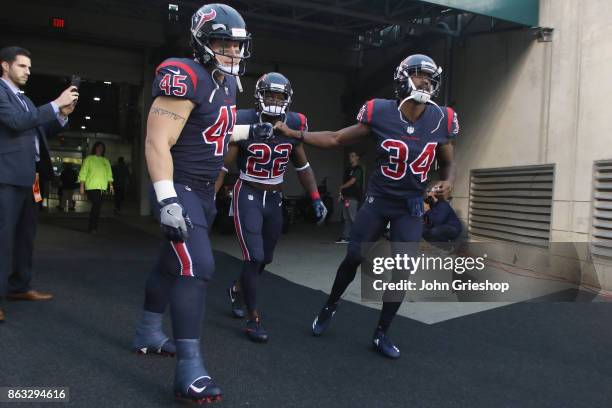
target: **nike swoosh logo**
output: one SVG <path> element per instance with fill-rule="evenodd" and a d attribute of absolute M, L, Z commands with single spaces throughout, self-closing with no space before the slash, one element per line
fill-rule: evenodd
<path fill-rule="evenodd" d="M 208 387 L 206 386 L 205 386 L 201 388 L 196 387 L 193 385 L 191 385 L 190 388 L 191 389 L 197 393 L 201 393 Z"/>
<path fill-rule="evenodd" d="M 200 393 L 204 391 L 208 386 L 209 385 L 205 385 L 205 386 L 201 388 L 197 387 L 192 384 L 191 384 L 189 388 L 197 393 Z M 211 378 L 206 376 L 205 376 L 197 378 L 194 382 L 195 382 L 203 378 Z"/>
<path fill-rule="evenodd" d="M 179 75 L 180 74 L 180 70 L 177 69 L 176 71 L 172 70 L 168 68 L 167 69 L 167 70 L 176 75 Z"/>

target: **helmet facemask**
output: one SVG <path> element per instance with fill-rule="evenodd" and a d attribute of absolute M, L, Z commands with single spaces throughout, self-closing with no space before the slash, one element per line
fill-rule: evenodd
<path fill-rule="evenodd" d="M 260 113 L 270 116 L 277 116 L 286 115 L 287 110 L 291 102 L 291 96 L 284 88 L 278 89 L 271 88 L 269 89 L 257 89 L 256 94 L 257 108 Z M 278 98 L 280 94 L 283 98 Z"/>
<path fill-rule="evenodd" d="M 400 106 L 408 100 L 412 100 L 417 103 L 422 104 L 430 102 L 431 98 L 437 96 L 441 82 L 441 74 L 442 70 L 440 67 L 420 66 L 422 67 L 414 66 L 407 68 L 400 65 L 396 71 L 394 78 L 396 85 L 395 90 L 396 96 L 400 101 Z M 425 77 L 429 80 L 429 85 L 426 89 L 416 87 L 412 77 Z"/>
<path fill-rule="evenodd" d="M 251 50 L 250 48 L 251 42 L 249 38 L 210 37 L 208 42 L 200 47 L 204 51 L 199 58 L 205 65 L 211 63 L 220 71 L 227 74 L 237 76 L 244 74 L 246 66 L 245 60 L 251 56 Z M 234 41 L 239 42 L 240 50 L 236 56 L 231 50 L 229 43 Z M 230 60 L 230 64 L 223 64 L 219 57 Z M 218 44 L 215 48 L 211 44 L 214 40 Z M 194 40 L 199 43 L 196 36 Z"/>

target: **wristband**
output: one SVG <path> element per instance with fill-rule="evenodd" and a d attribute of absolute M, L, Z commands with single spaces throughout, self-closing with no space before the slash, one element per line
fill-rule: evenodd
<path fill-rule="evenodd" d="M 319 193 L 318 190 L 316 190 L 312 192 L 311 191 L 310 196 L 313 201 L 318 200 L 322 199 L 321 198 Z"/>
<path fill-rule="evenodd" d="M 173 197 L 177 197 L 177 194 L 175 190 L 173 181 L 169 180 L 161 180 L 154 183 L 153 184 L 154 189 L 156 194 L 157 201 L 160 202 L 168 198 Z"/>
<path fill-rule="evenodd" d="M 303 166 L 295 169 L 297 172 L 300 172 L 305 170 L 310 167 L 310 165 L 308 162 Z"/>
<path fill-rule="evenodd" d="M 302 130 L 300 130 L 300 134 L 299 139 L 300 142 L 304 142 L 304 131 Z"/>
<path fill-rule="evenodd" d="M 250 126 L 251 125 L 235 125 L 233 128 L 232 139 L 234 142 L 242 140 L 246 140 L 249 138 Z"/>

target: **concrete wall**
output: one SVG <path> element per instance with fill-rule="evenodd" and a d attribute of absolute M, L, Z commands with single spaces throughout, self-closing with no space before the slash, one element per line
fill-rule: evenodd
<path fill-rule="evenodd" d="M 584 241 L 588 239 L 591 225 L 592 201 L 592 175 L 593 161 L 612 158 L 612 145 L 610 141 L 612 126 L 605 98 L 612 90 L 612 28 L 609 24 L 609 17 L 612 6 L 608 1 L 541 0 L 540 26 L 554 27 L 553 41 L 548 43 L 535 42 L 528 32 L 514 32 L 468 38 L 456 47 L 454 98 L 462 127 L 457 149 L 459 175 L 455 188 L 455 205 L 463 219 L 467 216 L 469 193 L 469 170 L 479 168 L 554 163 L 556 168 L 551 239 L 555 241 Z"/>

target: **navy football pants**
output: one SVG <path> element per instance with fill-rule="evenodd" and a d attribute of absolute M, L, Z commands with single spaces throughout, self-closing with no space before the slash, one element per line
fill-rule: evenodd
<path fill-rule="evenodd" d="M 423 207 L 422 198 L 404 199 L 393 199 L 368 196 L 358 212 L 352 228 L 346 256 L 339 267 L 336 276 L 327 304 L 331 305 L 337 303 L 348 286 L 355 278 L 357 269 L 363 259 L 362 250 L 362 245 L 376 242 L 382 234 L 388 222 L 391 223 L 390 235 L 393 252 L 398 252 L 393 247 L 393 243 L 416 242 L 421 241 Z M 394 301 L 384 301 L 379 324 L 383 331 L 387 330 L 401 304 L 396 295 L 393 295 Z"/>
<path fill-rule="evenodd" d="M 239 179 L 234 187 L 232 209 L 237 236 L 243 255 L 243 265 L 240 280 L 243 295 L 249 312 L 256 310 L 256 284 L 258 274 L 262 272 L 265 266 L 272 261 L 274 250 L 282 231 L 283 218 L 282 211 L 282 193 L 275 191 L 265 191 L 250 185 Z"/>
<path fill-rule="evenodd" d="M 174 339 L 199 339 L 205 306 L 204 302 L 207 283 L 212 277 L 214 270 L 214 261 L 209 233 L 216 214 L 214 198 L 214 182 L 202 183 L 196 187 L 175 183 L 175 188 L 180 203 L 184 207 L 194 226 L 189 232 L 189 237 L 183 244 L 164 240 L 160 248 L 157 262 L 147 281 L 144 310 L 162 314 L 170 301 Z M 154 206 L 154 214 L 159 215 L 159 205 Z"/>

